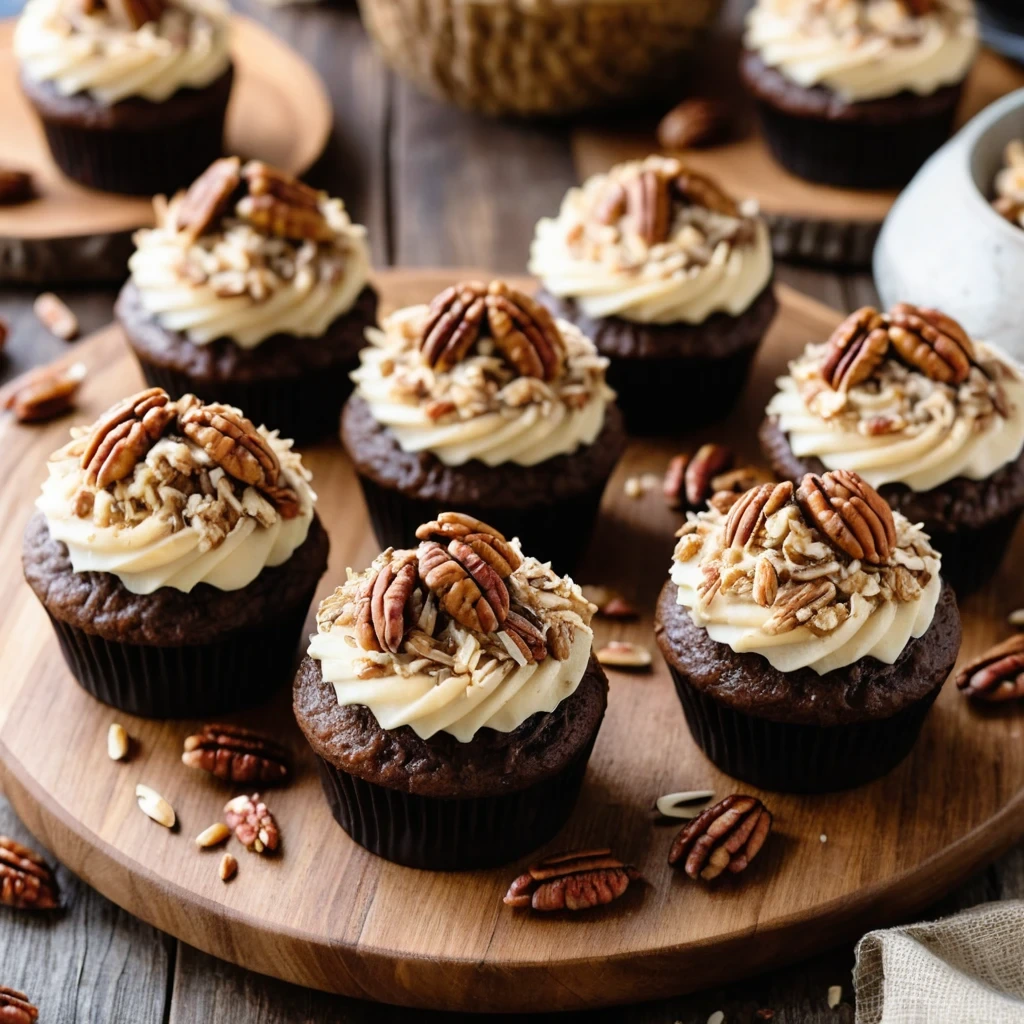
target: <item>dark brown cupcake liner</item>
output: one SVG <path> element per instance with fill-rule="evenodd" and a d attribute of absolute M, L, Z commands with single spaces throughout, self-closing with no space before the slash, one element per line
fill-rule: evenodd
<path fill-rule="evenodd" d="M 866 120 L 833 120 L 790 114 L 762 100 L 756 104 L 765 137 L 775 159 L 789 171 L 806 180 L 838 187 L 865 189 L 893 189 L 906 185 L 929 156 L 945 143 L 953 132 L 958 92 L 952 91 L 949 104 L 937 112 L 890 123 L 870 123 Z"/>
<path fill-rule="evenodd" d="M 919 735 L 925 719 L 942 686 L 938 684 L 922 698 L 890 718 L 836 726 L 820 726 L 778 722 L 730 709 L 692 686 L 672 664 L 668 665 L 693 739 L 708 758 L 724 773 L 763 789 L 796 793 L 817 793 L 839 791 L 864 784 L 888 773 L 908 755 Z"/>
<path fill-rule="evenodd" d="M 597 733 L 575 759 L 556 774 L 523 790 L 485 797 L 443 799 L 412 794 L 371 783 L 340 770 L 322 758 L 317 759 L 322 786 L 334 818 L 356 843 L 378 856 L 409 867 L 439 871 L 471 870 L 498 866 L 515 860 L 548 842 L 563 827 L 577 801 Z"/>
<path fill-rule="evenodd" d="M 777 260 L 848 269 L 870 268 L 872 262 L 874 248 L 882 227 L 882 221 L 851 221 L 822 219 L 801 215 L 762 213 L 769 228 L 773 254 Z"/>
<path fill-rule="evenodd" d="M 174 399 L 191 392 L 205 402 L 217 402 L 237 407 L 255 424 L 278 430 L 281 435 L 301 445 L 337 435 L 341 410 L 353 387 L 349 374 L 358 366 L 358 360 L 308 371 L 294 377 L 254 379 L 216 379 L 202 378 L 151 362 L 132 348 L 147 384 L 164 388 Z"/>
<path fill-rule="evenodd" d="M 50 616 L 66 662 L 77 682 L 93 697 L 124 712 L 154 719 L 200 717 L 235 711 L 261 703 L 275 691 L 288 684 L 294 669 L 302 628 L 313 594 L 311 589 L 305 600 L 295 607 L 280 611 L 272 622 L 226 633 L 213 644 L 168 646 L 139 645 L 108 640 Z"/>
<path fill-rule="evenodd" d="M 942 555 L 941 574 L 952 586 L 960 599 L 979 589 L 995 575 L 1009 546 L 1021 516 L 1020 510 L 980 528 L 969 528 L 953 533 L 939 531 L 924 524 L 932 544 Z"/>
<path fill-rule="evenodd" d="M 435 519 L 442 510 L 464 512 L 489 524 L 509 538 L 519 537 L 524 551 L 542 561 L 551 561 L 554 569 L 562 573 L 571 573 L 582 559 L 594 530 L 607 481 L 576 496 L 551 505 L 520 508 L 512 507 L 461 505 L 452 509 L 449 503 L 412 498 L 397 490 L 385 487 L 360 474 L 360 482 L 376 538 L 381 547 L 408 548 L 416 543 L 415 532 L 418 526 Z"/>

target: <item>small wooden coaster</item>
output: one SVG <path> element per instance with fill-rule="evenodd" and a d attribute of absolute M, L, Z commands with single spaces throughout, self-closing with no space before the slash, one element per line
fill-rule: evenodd
<path fill-rule="evenodd" d="M 15 19 L 0 22 L 0 163 L 32 172 L 40 198 L 25 204 L 0 208 L 0 282 L 17 283 L 115 282 L 123 279 L 133 230 L 153 222 L 150 199 L 105 193 L 81 187 L 63 176 L 51 160 L 40 123 L 19 89 L 17 65 L 12 48 Z M 329 97 L 317 73 L 297 54 L 255 21 L 236 15 L 233 24 L 233 55 L 236 78 L 227 120 L 227 150 L 248 157 L 258 157 L 295 173 L 305 172 L 322 153 L 331 130 L 332 114 Z"/>
<path fill-rule="evenodd" d="M 772 230 L 776 258 L 855 267 L 868 267 L 879 228 L 899 192 L 842 189 L 810 183 L 787 172 L 774 160 L 756 122 L 751 101 L 732 81 L 727 89 L 730 101 L 735 104 L 738 123 L 748 126 L 742 138 L 721 146 L 686 152 L 686 163 L 716 179 L 727 191 L 739 198 L 757 198 Z M 639 130 L 618 131 L 588 127 L 573 133 L 574 160 L 581 180 L 620 161 L 641 158 L 658 149 L 653 122 Z M 1024 70 L 987 48 L 982 52 L 970 76 L 958 116 L 960 126 L 996 99 L 1024 85 Z M 723 59 L 735 68 L 735 57 L 731 54 Z"/>

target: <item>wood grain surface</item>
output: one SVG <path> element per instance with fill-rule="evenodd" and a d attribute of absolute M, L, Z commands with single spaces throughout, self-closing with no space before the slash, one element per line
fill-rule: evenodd
<path fill-rule="evenodd" d="M 885 779 L 852 792 L 817 798 L 764 794 L 777 822 L 772 843 L 744 877 L 710 890 L 681 879 L 664 862 L 673 830 L 651 823 L 650 808 L 660 793 L 707 787 L 720 796 L 749 789 L 716 772 L 691 742 L 663 663 L 646 675 L 611 674 L 610 704 L 578 809 L 550 849 L 611 845 L 647 879 L 615 906 L 581 918 L 539 919 L 503 908 L 499 898 L 519 867 L 451 876 L 406 870 L 368 855 L 346 837 L 327 812 L 309 755 L 290 720 L 287 697 L 238 720 L 288 738 L 301 766 L 295 784 L 269 798 L 284 833 L 284 853 L 272 860 L 243 854 L 239 877 L 227 887 L 216 878 L 216 854 L 198 854 L 190 840 L 215 819 L 231 790 L 181 767 L 181 741 L 195 723 L 136 720 L 92 701 L 69 677 L 42 608 L 13 571 L 0 584 L 5 672 L 0 688 L 0 757 L 6 793 L 24 822 L 77 874 L 126 909 L 194 946 L 261 972 L 330 991 L 437 1009 L 541 1011 L 605 1005 L 705 987 L 809 954 L 824 943 L 891 920 L 925 905 L 1010 845 L 1024 829 L 1024 754 L 1020 708 L 980 713 L 950 687 L 943 693 L 911 758 Z M 606 495 L 603 518 L 581 580 L 615 586 L 643 611 L 639 623 L 598 629 L 598 643 L 616 635 L 650 645 L 654 597 L 665 578 L 677 520 L 655 490 L 638 501 L 624 496 L 626 476 L 661 471 L 675 445 L 693 446 L 698 437 L 673 443 L 633 442 Z M 763 347 L 739 414 L 709 434 L 747 449 L 776 374 L 806 341 L 827 334 L 838 314 L 782 288 L 782 312 Z M 376 551 L 349 462 L 335 444 L 307 451 L 333 549 L 321 595 L 333 588 L 348 566 L 363 567 Z M 0 473 L 7 482 L 0 528 L 0 560 L 16 566 L 20 534 L 43 475 L 45 457 L 66 435 L 68 418 L 40 429 L 0 424 Z M 116 327 L 79 345 L 75 354 L 92 369 L 78 418 L 87 420 L 140 382 Z M 1010 572 L 964 609 L 968 655 L 997 636 L 1021 586 Z M 385 309 L 426 299 L 452 280 L 451 272 L 394 270 L 377 277 Z M 138 781 L 150 785 L 174 804 L 181 826 L 169 833 L 140 814 L 133 795 Z M 111 720 L 122 721 L 139 746 L 131 762 L 114 765 L 105 754 L 105 733 Z"/>

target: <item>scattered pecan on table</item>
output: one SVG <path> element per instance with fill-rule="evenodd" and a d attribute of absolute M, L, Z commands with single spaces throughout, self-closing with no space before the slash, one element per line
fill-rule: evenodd
<path fill-rule="evenodd" d="M 19 909 L 47 910 L 59 908 L 59 890 L 53 871 L 40 855 L 7 836 L 0 836 L 0 904 Z"/>
<path fill-rule="evenodd" d="M 530 907 L 537 911 L 584 910 L 609 903 L 625 894 L 630 882 L 641 879 L 640 872 L 611 855 L 610 849 L 575 851 L 548 857 L 534 865 L 512 882 L 502 902 L 512 907 Z"/>
<path fill-rule="evenodd" d="M 771 829 L 772 816 L 760 801 L 754 797 L 733 794 L 709 808 L 684 826 L 674 840 L 669 851 L 668 862 L 672 867 L 681 867 L 690 878 L 711 881 L 726 871 L 735 874 L 744 870 L 761 849 Z"/>
<path fill-rule="evenodd" d="M 25 423 L 41 423 L 60 416 L 72 409 L 76 395 L 87 373 L 84 363 L 65 364 L 62 360 L 54 363 L 28 371 L 10 382 L 0 392 L 0 408 L 12 411 L 19 421 Z"/>
<path fill-rule="evenodd" d="M 695 97 L 682 101 L 664 115 L 657 127 L 657 141 L 663 149 L 676 151 L 713 145 L 721 141 L 727 136 L 730 125 L 729 110 L 726 104 L 716 99 Z"/>
<path fill-rule="evenodd" d="M 235 831 L 235 835 L 246 848 L 257 853 L 272 853 L 278 849 L 280 842 L 280 834 L 277 824 L 267 806 L 258 793 L 243 795 L 230 800 L 225 806 L 224 811 L 226 824 Z"/>
<path fill-rule="evenodd" d="M 9 167 L 0 167 L 0 206 L 10 206 L 22 204 L 34 198 L 36 194 L 33 177 L 29 172 Z"/>
<path fill-rule="evenodd" d="M 968 696 L 980 701 L 997 703 L 1024 697 L 1024 634 L 1018 634 L 994 646 L 962 668 L 956 676 L 957 686 Z"/>
<path fill-rule="evenodd" d="M 182 761 L 186 766 L 203 770 L 224 781 L 241 784 L 277 785 L 287 781 L 290 771 L 290 757 L 288 751 L 275 741 L 256 732 L 231 724 L 209 724 L 198 733 L 185 738 Z"/>
<path fill-rule="evenodd" d="M 25 993 L 0 984 L 0 1024 L 33 1024 L 38 1018 L 39 1012 L 36 1006 L 31 1003 Z"/>

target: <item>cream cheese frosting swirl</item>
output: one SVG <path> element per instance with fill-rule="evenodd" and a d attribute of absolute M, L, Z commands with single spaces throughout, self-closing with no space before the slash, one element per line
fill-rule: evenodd
<path fill-rule="evenodd" d="M 310 475 L 287 439 L 243 421 L 260 437 L 279 465 L 278 488 L 290 491 L 294 507 L 283 511 L 265 492 L 230 475 L 203 447 L 172 423 L 124 477 L 105 486 L 96 486 L 82 460 L 94 428 L 72 430 L 73 440 L 50 457 L 48 475 L 36 504 L 45 517 L 51 536 L 66 545 L 74 572 L 98 571 L 113 574 L 132 593 L 149 594 L 164 586 L 187 592 L 202 582 L 221 590 L 239 590 L 253 581 L 264 568 L 283 564 L 305 540 L 313 517 L 316 496 L 310 486 Z"/>
<path fill-rule="evenodd" d="M 978 31 L 972 0 L 937 0 L 933 11 L 916 17 L 902 0 L 758 0 L 747 19 L 745 47 L 758 53 L 765 63 L 802 87 L 825 86 L 848 102 L 870 101 L 907 91 L 923 96 L 964 80 L 978 50 Z"/>
<path fill-rule="evenodd" d="M 592 645 L 591 616 L 595 610 L 570 578 L 557 576 L 548 565 L 522 554 L 517 540 L 507 542 L 497 534 L 509 574 L 504 577 L 511 612 L 495 629 L 472 628 L 442 592 L 427 585 L 433 578 L 424 572 L 424 544 L 416 551 L 385 551 L 366 572 L 355 574 L 319 607 L 318 632 L 311 637 L 308 655 L 319 662 L 323 679 L 333 685 L 340 705 L 368 706 L 383 729 L 410 727 L 424 740 L 442 731 L 467 744 L 483 727 L 509 734 L 535 713 L 552 711 L 575 692 L 589 665 Z M 380 594 L 379 612 L 403 583 L 393 635 L 370 610 L 371 592 Z M 430 524 L 417 535 L 439 537 L 442 545 L 449 543 L 449 535 L 430 532 Z M 480 551 L 480 537 L 492 534 L 461 534 Z M 473 524 L 468 518 L 445 513 L 440 519 Z M 376 583 L 383 576 L 392 586 L 385 588 Z"/>
<path fill-rule="evenodd" d="M 895 543 L 889 556 L 879 563 L 849 557 L 808 520 L 793 500 L 767 516 L 762 516 L 746 543 L 727 539 L 728 513 L 713 509 L 689 515 L 673 557 L 670 576 L 677 589 L 677 603 L 689 609 L 693 622 L 705 629 L 711 638 L 739 653 L 758 653 L 782 673 L 809 667 L 821 675 L 868 657 L 892 665 L 912 639 L 922 636 L 930 626 L 941 590 L 940 557 L 921 528 L 894 512 Z"/>
<path fill-rule="evenodd" d="M 423 359 L 420 346 L 429 306 L 415 306 L 397 311 L 383 321 L 380 329 L 367 330 L 368 347 L 360 352 L 360 365 L 352 375 L 357 395 L 367 403 L 375 422 L 385 425 L 405 452 L 429 452 L 446 465 L 457 466 L 475 459 L 489 466 L 510 462 L 529 467 L 595 442 L 604 427 L 606 408 L 615 396 L 604 380 L 608 360 L 598 354 L 592 342 L 570 322 L 556 321 L 565 356 L 561 371 L 551 381 L 519 373 L 489 337 L 480 338 L 473 350 L 452 366 L 438 368 Z"/>
<path fill-rule="evenodd" d="M 219 338 L 228 338 L 241 348 L 252 349 L 272 335 L 282 333 L 302 337 L 321 337 L 336 319 L 349 311 L 368 282 L 371 260 L 364 227 L 352 223 L 341 200 L 310 191 L 325 229 L 321 238 L 283 237 L 244 216 L 246 196 L 239 200 L 233 212 L 199 236 L 178 221 L 188 193 L 176 196 L 168 205 L 156 200 L 157 227 L 135 233 L 136 250 L 129 260 L 130 275 L 146 312 L 168 330 L 181 332 L 195 345 L 206 345 Z"/>
<path fill-rule="evenodd" d="M 135 96 L 159 104 L 183 88 L 202 89 L 216 81 L 230 67 L 229 10 L 220 0 L 180 0 L 164 9 L 158 20 L 148 21 L 136 30 L 118 21 L 107 8 L 87 14 L 66 0 L 29 0 L 18 22 L 14 39 L 14 51 L 24 74 L 33 81 L 51 83 L 62 96 L 86 93 L 106 107 Z"/>
<path fill-rule="evenodd" d="M 736 316 L 746 310 L 769 283 L 773 265 L 769 235 L 753 204 L 735 205 L 710 182 L 687 172 L 679 161 L 670 158 L 653 157 L 616 166 L 606 174 L 595 175 L 565 195 L 558 217 L 539 221 L 531 247 L 529 269 L 552 295 L 573 299 L 587 317 L 620 317 L 640 324 L 701 323 L 717 311 Z M 664 186 L 665 231 L 653 237 L 638 230 L 641 220 L 632 183 L 644 175 Z M 672 182 L 691 182 L 695 187 L 683 192 Z"/>
<path fill-rule="evenodd" d="M 828 469 L 852 469 L 875 487 L 898 482 L 917 492 L 929 491 L 959 476 L 978 481 L 992 476 L 999 468 L 1016 459 L 1024 448 L 1024 372 L 1004 353 L 982 342 L 974 342 L 974 363 L 966 380 L 957 385 L 938 382 L 895 358 L 887 358 L 868 379 L 843 392 L 824 389 L 819 376 L 826 345 L 809 345 L 801 356 L 790 364 L 788 374 L 776 380 L 778 391 L 765 410 L 787 436 L 791 451 L 799 458 L 817 457 Z"/>

